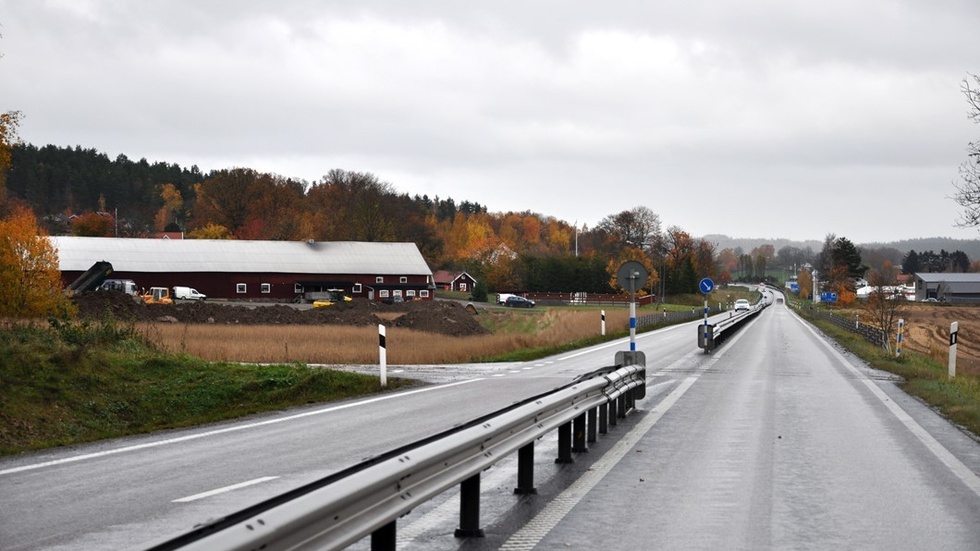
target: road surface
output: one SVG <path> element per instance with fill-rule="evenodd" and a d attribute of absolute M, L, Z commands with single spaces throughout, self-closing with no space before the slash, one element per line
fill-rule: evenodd
<path fill-rule="evenodd" d="M 458 521 L 458 500 L 452 491 L 405 516 L 398 524 L 400 549 L 730 548 L 735 549 L 797 548 L 980 549 L 980 444 L 899 391 L 890 376 L 865 369 L 780 305 L 771 308 L 709 356 L 696 349 L 696 322 L 638 336 L 637 348 L 647 354 L 648 395 L 629 418 L 570 465 L 554 465 L 554 434 L 536 445 L 537 496 L 515 497 L 516 458 L 507 458 L 482 475 L 484 539 L 458 540 L 451 535 Z M 140 549 L 194 525 L 299 486 L 372 456 L 567 382 L 576 375 L 611 363 L 615 352 L 629 347 L 621 341 L 528 363 L 407 368 L 403 375 L 423 377 L 441 384 L 402 393 L 251 418 L 247 420 L 0 460 L 0 547 L 4 549 Z"/>

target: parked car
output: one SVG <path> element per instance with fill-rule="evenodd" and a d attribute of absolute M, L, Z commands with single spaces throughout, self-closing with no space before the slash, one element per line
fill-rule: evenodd
<path fill-rule="evenodd" d="M 196 300 L 201 301 L 206 300 L 207 296 L 199 292 L 196 289 L 184 286 L 176 286 L 173 288 L 174 292 L 174 298 L 184 300 Z"/>
<path fill-rule="evenodd" d="M 744 299 L 737 299 L 734 304 L 734 310 L 737 312 L 742 310 L 747 311 L 751 309 L 751 306 L 748 300 Z"/>
<path fill-rule="evenodd" d="M 510 307 L 524 307 L 529 308 L 534 307 L 535 303 L 534 301 L 517 295 L 512 295 L 506 299 L 505 306 Z"/>

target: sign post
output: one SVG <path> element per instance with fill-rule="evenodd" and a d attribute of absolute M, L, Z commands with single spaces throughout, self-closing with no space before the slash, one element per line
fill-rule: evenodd
<path fill-rule="evenodd" d="M 641 263 L 634 261 L 628 261 L 621 266 L 617 273 L 617 283 L 629 291 L 630 338 L 630 351 L 635 353 L 636 315 L 635 290 L 643 287 L 649 274 L 645 267 Z"/>
<path fill-rule="evenodd" d="M 704 294 L 704 306 L 703 308 L 704 324 L 703 336 L 705 353 L 709 353 L 708 332 L 708 315 L 709 311 L 708 304 L 708 295 L 714 290 L 714 283 L 712 279 L 708 278 L 703 278 L 699 283 L 699 290 Z"/>

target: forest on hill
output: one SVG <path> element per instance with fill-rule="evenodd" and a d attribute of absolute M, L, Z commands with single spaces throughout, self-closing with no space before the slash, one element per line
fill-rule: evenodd
<path fill-rule="evenodd" d="M 371 174 L 334 169 L 313 183 L 243 168 L 202 171 L 197 167 L 109 156 L 94 149 L 20 144 L 12 146 L 6 180 L 6 202 L 29 207 L 49 234 L 62 235 L 145 237 L 163 231 L 182 232 L 189 238 L 345 241 L 402 241 L 415 242 L 433 269 L 467 270 L 491 290 L 610 292 L 615 289 L 612 275 L 625 260 L 640 259 L 652 274 L 648 291 L 672 294 L 691 292 L 700 277 L 712 277 L 721 282 L 771 277 L 775 269 L 792 276 L 804 264 L 824 265 L 835 247 L 853 248 L 849 240 L 828 234 L 822 242 L 794 242 L 782 239 L 740 240 L 718 235 L 695 238 L 679 227 L 662 228 L 659 216 L 645 206 L 607 215 L 594 227 L 577 227 L 554 217 L 530 211 L 492 213 L 476 202 L 402 193 Z M 976 271 L 980 268 L 950 239 L 939 252 L 926 249 L 927 241 L 909 242 L 921 248 L 903 250 L 889 243 L 854 249 L 859 267 L 878 269 L 902 266 L 931 271 Z M 980 245 L 970 253 L 980 257 Z"/>

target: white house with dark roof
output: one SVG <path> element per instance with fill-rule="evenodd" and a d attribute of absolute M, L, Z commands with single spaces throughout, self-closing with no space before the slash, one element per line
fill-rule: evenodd
<path fill-rule="evenodd" d="M 435 287 L 432 273 L 415 243 L 212 240 L 178 240 L 58 236 L 49 238 L 57 249 L 63 280 L 67 285 L 98 261 L 109 261 L 113 267 L 112 278 L 131 279 L 144 288 L 157 287 L 190 286 L 212 298 L 284 301 L 317 298 L 316 293 L 339 289 L 350 296 L 382 301 L 399 296 L 406 300 L 432 298 Z"/>

